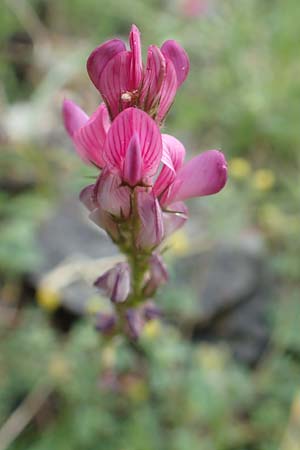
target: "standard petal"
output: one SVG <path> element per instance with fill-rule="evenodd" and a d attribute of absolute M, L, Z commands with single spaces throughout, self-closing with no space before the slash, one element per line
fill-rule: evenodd
<path fill-rule="evenodd" d="M 161 89 L 160 95 L 159 106 L 157 115 L 156 119 L 159 124 L 161 124 L 168 112 L 171 107 L 175 97 L 177 89 L 177 78 L 174 66 L 170 60 L 166 60 L 166 72 L 164 80 Z"/>
<path fill-rule="evenodd" d="M 140 221 L 140 225 L 139 230 L 136 241 L 138 247 L 144 249 L 150 249 L 158 246 L 161 242 L 164 236 L 164 231 L 162 213 L 159 203 L 153 192 L 149 193 L 145 191 L 138 192 L 137 201 L 138 212 Z"/>
<path fill-rule="evenodd" d="M 133 135 L 137 135 L 140 145 L 142 161 L 142 177 L 153 176 L 156 172 L 160 163 L 162 154 L 162 144 L 161 135 L 158 127 L 154 121 L 144 112 L 135 108 L 128 108 L 117 116 L 108 132 L 104 148 L 104 159 L 111 171 L 121 174 L 123 170 L 123 166 L 126 154 Z"/>
<path fill-rule="evenodd" d="M 123 51 L 114 56 L 106 65 L 102 72 L 98 82 L 98 88 L 106 104 L 110 114 L 111 119 L 115 118 L 122 110 L 131 105 L 131 94 L 127 92 L 130 91 L 130 70 L 132 57 L 132 53 L 128 51 Z M 126 98 L 125 100 L 124 94 Z"/>
<path fill-rule="evenodd" d="M 92 52 L 87 61 L 87 69 L 89 76 L 91 80 L 94 84 L 97 89 L 101 92 L 99 84 L 100 78 L 105 67 L 110 60 L 119 53 L 125 51 L 126 49 L 125 43 L 121 40 L 117 39 L 113 39 L 106 42 L 98 47 Z"/>
<path fill-rule="evenodd" d="M 104 161 L 102 156 L 104 143 L 106 138 L 107 132 L 110 126 L 110 122 L 107 109 L 104 103 L 102 103 L 86 123 L 74 133 L 73 140 L 78 152 L 83 159 L 92 163 L 100 168 L 104 166 Z"/>
<path fill-rule="evenodd" d="M 165 59 L 159 48 L 153 45 L 151 45 L 148 50 L 148 53 L 146 67 L 139 102 L 141 108 L 149 113 L 153 117 L 155 117 L 157 110 L 160 97 L 160 93 L 163 81 L 165 77 L 166 71 L 166 64 Z"/>
<path fill-rule="evenodd" d="M 184 225 L 188 218 L 188 210 L 186 206 L 183 202 L 176 202 L 169 206 L 167 210 L 163 212 L 163 219 L 164 225 L 165 237 L 168 237 Z"/>
<path fill-rule="evenodd" d="M 170 135 L 164 134 L 162 135 L 163 149 L 163 154 L 162 161 L 164 165 L 155 183 L 154 187 L 154 191 L 156 196 L 160 196 L 164 192 L 165 192 L 174 180 L 176 176 L 176 173 L 180 168 L 182 166 L 185 155 L 185 149 L 182 143 L 174 137 Z"/>
<path fill-rule="evenodd" d="M 89 118 L 87 114 L 75 103 L 68 99 L 64 99 L 63 103 L 62 112 L 64 124 L 66 130 L 71 138 L 73 138 L 74 133 L 83 126 L 85 125 Z"/>
<path fill-rule="evenodd" d="M 138 28 L 133 24 L 131 30 L 129 37 L 129 41 L 132 54 L 130 72 L 130 85 L 129 87 L 130 91 L 138 89 L 142 79 L 143 68 L 142 64 L 141 43 L 140 36 L 140 32 Z"/>
<path fill-rule="evenodd" d="M 168 198 L 163 200 L 163 204 L 169 204 L 180 200 L 184 200 L 192 197 L 210 195 L 219 192 L 225 185 L 227 178 L 227 164 L 224 156 L 219 150 L 209 150 L 195 157 L 182 167 L 179 171 L 168 195 Z"/>
<path fill-rule="evenodd" d="M 108 171 L 109 170 L 104 170 L 97 181 L 95 189 L 98 203 L 102 209 L 114 216 L 118 217 L 127 218 L 130 213 L 130 192 L 129 188 L 121 185 L 121 180 L 119 176 Z"/>
<path fill-rule="evenodd" d="M 174 40 L 168 40 L 162 45 L 161 50 L 165 57 L 170 60 L 173 64 L 176 72 L 177 80 L 177 87 L 179 87 L 185 80 L 189 72 L 190 64 L 188 56 L 185 50 Z"/>

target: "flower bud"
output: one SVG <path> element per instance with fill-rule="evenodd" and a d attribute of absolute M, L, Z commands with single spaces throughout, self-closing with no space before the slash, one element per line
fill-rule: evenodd
<path fill-rule="evenodd" d="M 94 284 L 102 293 L 106 295 L 110 298 L 112 302 L 116 303 L 120 303 L 125 301 L 129 295 L 130 289 L 130 273 L 129 264 L 125 263 L 118 263 L 111 269 L 106 272 L 96 280 Z"/>
<path fill-rule="evenodd" d="M 166 265 L 163 261 L 161 256 L 157 254 L 152 254 L 150 261 L 150 270 L 149 279 L 146 284 L 144 290 L 145 295 L 149 296 L 153 295 L 159 286 L 166 283 L 169 277 Z"/>

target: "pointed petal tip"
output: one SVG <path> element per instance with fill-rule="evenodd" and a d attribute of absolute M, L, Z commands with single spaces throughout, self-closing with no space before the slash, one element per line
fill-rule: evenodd
<path fill-rule="evenodd" d="M 88 120 L 88 116 L 76 103 L 69 99 L 64 98 L 62 105 L 62 115 L 65 128 L 70 137 L 72 138 L 75 132 L 83 126 Z"/>

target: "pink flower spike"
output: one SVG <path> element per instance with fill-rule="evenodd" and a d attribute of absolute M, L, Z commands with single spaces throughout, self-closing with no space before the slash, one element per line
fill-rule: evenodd
<path fill-rule="evenodd" d="M 160 97 L 160 92 L 162 84 L 166 74 L 166 62 L 164 57 L 159 48 L 153 45 L 151 45 L 148 50 L 147 63 L 142 87 L 140 97 L 140 104 L 142 108 L 146 111 L 148 111 L 150 115 L 154 117 L 157 111 L 159 101 Z"/>
<path fill-rule="evenodd" d="M 171 107 L 175 97 L 177 89 L 177 78 L 174 66 L 172 62 L 167 59 L 166 62 L 166 72 L 164 80 L 161 88 L 160 95 L 159 105 L 156 119 L 159 124 L 161 124 L 168 112 Z"/>
<path fill-rule="evenodd" d="M 159 203 L 157 199 L 152 192 L 140 191 L 138 193 L 137 200 L 138 212 L 140 220 L 140 225 L 139 230 L 136 241 L 138 247 L 142 249 L 151 249 L 157 247 L 161 242 L 164 236 L 164 231 L 162 213 Z"/>
<path fill-rule="evenodd" d="M 169 187 L 176 177 L 176 173 L 180 168 L 182 166 L 185 155 L 185 149 L 182 143 L 174 137 L 170 135 L 164 134 L 162 135 L 163 149 L 163 154 L 162 161 L 164 165 L 155 183 L 154 188 L 155 195 L 159 196 Z"/>
<path fill-rule="evenodd" d="M 137 90 L 141 82 L 142 78 L 143 70 L 142 61 L 141 46 L 140 33 L 138 28 L 134 25 L 132 25 L 131 31 L 129 36 L 129 40 L 130 46 L 132 53 L 130 72 L 130 83 L 129 90 Z"/>
<path fill-rule="evenodd" d="M 187 77 L 190 68 L 190 64 L 188 56 L 185 50 L 174 40 L 168 40 L 162 45 L 161 50 L 165 57 L 170 60 L 173 64 L 176 72 L 177 80 L 177 87 L 180 87 Z"/>
<path fill-rule="evenodd" d="M 226 183 L 227 179 L 227 164 L 224 156 L 219 150 L 208 150 L 192 159 L 180 169 L 175 180 L 172 185 L 167 199 L 164 198 L 164 204 L 169 204 L 181 200 L 198 196 L 212 195 L 220 191 Z"/>
<path fill-rule="evenodd" d="M 115 56 L 119 53 L 126 50 L 125 44 L 122 40 L 116 39 L 112 39 L 97 47 L 90 55 L 87 61 L 87 69 L 89 76 L 91 80 L 94 84 L 97 89 L 101 92 L 99 81 L 102 74 L 103 70 L 109 61 Z"/>
<path fill-rule="evenodd" d="M 95 165 L 101 169 L 104 165 L 103 155 L 102 157 L 104 143 L 106 138 L 107 132 L 110 126 L 110 122 L 107 108 L 103 102 L 97 109 L 86 123 L 80 128 L 74 132 L 73 139 L 74 143 L 79 154 L 83 159 Z"/>
<path fill-rule="evenodd" d="M 113 122 L 111 127 L 108 132 L 103 155 L 108 167 L 112 172 L 122 174 L 124 162 L 128 148 L 134 134 L 136 134 L 139 142 L 141 154 L 142 164 L 141 174 L 143 178 L 153 176 L 156 172 L 160 164 L 162 153 L 162 144 L 161 135 L 158 127 L 154 121 L 144 112 L 135 108 L 128 108 L 117 116 Z"/>
<path fill-rule="evenodd" d="M 121 186 L 121 178 L 117 175 L 110 172 L 106 169 L 104 169 L 97 182 L 95 188 L 96 195 L 97 201 L 101 208 L 105 211 L 111 214 L 116 217 L 120 218 L 127 218 L 130 213 L 130 192 L 129 188 L 125 186 Z"/>
<path fill-rule="evenodd" d="M 129 185 L 133 187 L 141 180 L 142 176 L 142 161 L 141 150 L 138 135 L 134 133 L 130 141 L 125 157 L 123 171 L 123 177 L 124 181 L 128 182 Z"/>
<path fill-rule="evenodd" d="M 77 104 L 70 100 L 64 99 L 63 103 L 62 112 L 64 124 L 66 130 L 71 138 L 73 138 L 74 133 L 83 126 L 85 125 L 89 118 L 88 116 Z"/>
<path fill-rule="evenodd" d="M 169 206 L 167 210 L 163 212 L 163 218 L 165 234 L 165 237 L 169 236 L 179 229 L 184 225 L 188 218 L 188 210 L 186 206 L 183 202 L 177 202 Z"/>
<path fill-rule="evenodd" d="M 102 292 L 110 298 L 112 302 L 116 303 L 120 303 L 124 302 L 127 298 L 129 294 L 130 290 L 130 269 L 128 264 L 124 262 L 125 263 L 118 263 L 111 269 L 106 272 L 95 281 L 94 285 Z"/>

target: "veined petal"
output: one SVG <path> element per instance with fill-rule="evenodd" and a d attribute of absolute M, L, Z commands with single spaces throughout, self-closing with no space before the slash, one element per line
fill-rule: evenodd
<path fill-rule="evenodd" d="M 110 170 L 121 175 L 126 154 L 133 135 L 136 134 L 140 144 L 142 163 L 142 177 L 153 176 L 156 172 L 160 163 L 162 154 L 162 144 L 161 135 L 158 127 L 154 121 L 144 112 L 135 108 L 128 108 L 117 116 L 108 132 L 105 143 L 103 156 Z"/>
<path fill-rule="evenodd" d="M 121 186 L 121 180 L 119 176 L 110 172 L 105 168 L 97 181 L 95 189 L 98 203 L 102 209 L 116 217 L 120 217 L 127 218 L 130 212 L 130 192 L 129 188 L 125 186 Z"/>
<path fill-rule="evenodd" d="M 225 185 L 227 178 L 227 164 L 224 156 L 220 151 L 214 150 L 208 150 L 192 159 L 180 169 L 172 185 L 167 198 L 162 203 L 167 204 L 193 197 L 209 195 L 219 192 Z"/>
<path fill-rule="evenodd" d="M 173 64 L 176 72 L 177 80 L 177 87 L 179 87 L 185 80 L 189 72 L 190 64 L 188 56 L 185 50 L 174 40 L 168 40 L 162 45 L 161 50 L 165 57 L 170 60 Z"/>
<path fill-rule="evenodd" d="M 165 237 L 169 236 L 172 234 L 184 225 L 188 217 L 188 210 L 186 206 L 183 202 L 176 202 L 169 206 L 167 210 L 163 212 L 163 218 L 165 234 Z"/>
<path fill-rule="evenodd" d="M 166 64 L 165 59 L 159 48 L 153 45 L 151 45 L 148 50 L 147 62 L 139 101 L 141 108 L 148 112 L 151 116 L 155 115 L 159 100 L 161 87 L 166 73 Z"/>
<path fill-rule="evenodd" d="M 66 130 L 71 138 L 73 138 L 74 133 L 83 126 L 85 125 L 89 118 L 88 116 L 77 104 L 70 100 L 64 99 L 63 103 L 62 112 L 64 124 Z"/>
<path fill-rule="evenodd" d="M 74 133 L 73 140 L 78 152 L 82 158 L 94 164 L 99 167 L 104 167 L 104 162 L 102 154 L 107 132 L 110 126 L 110 122 L 107 108 L 103 102 L 97 109 L 86 123 Z"/>
<path fill-rule="evenodd" d="M 159 196 L 169 187 L 176 177 L 176 173 L 180 168 L 182 166 L 185 155 L 185 149 L 182 143 L 174 137 L 170 135 L 164 134 L 162 135 L 163 149 L 163 154 L 162 161 L 164 165 L 155 183 L 154 188 L 155 195 Z"/>
<path fill-rule="evenodd" d="M 142 78 L 143 69 L 142 62 L 141 45 L 140 34 L 139 29 L 133 24 L 131 30 L 129 37 L 129 41 L 132 54 L 130 72 L 130 82 L 129 91 L 137 90 L 141 82 Z"/>
<path fill-rule="evenodd" d="M 177 78 L 174 66 L 172 62 L 167 59 L 166 62 L 166 72 L 164 80 L 161 89 L 160 95 L 159 106 L 156 119 L 158 123 L 162 123 L 172 104 L 174 100 L 176 94 L 177 88 Z"/>
<path fill-rule="evenodd" d="M 123 171 L 123 179 L 132 187 L 136 185 L 142 178 L 142 158 L 140 144 L 139 139 L 137 133 L 134 133 L 129 143 L 127 151 L 125 157 Z"/>
<path fill-rule="evenodd" d="M 128 51 L 122 51 L 116 55 L 107 63 L 102 72 L 98 82 L 98 88 L 106 104 L 110 114 L 111 119 L 115 118 L 123 109 L 130 105 L 130 101 L 128 102 L 122 100 L 122 94 L 127 93 L 130 89 L 130 70 L 132 57 L 132 53 Z"/>
<path fill-rule="evenodd" d="M 161 242 L 164 236 L 164 229 L 163 225 L 162 212 L 159 203 L 157 199 L 152 192 L 140 191 L 137 196 L 137 203 L 138 211 L 140 222 L 140 226 L 137 238 L 137 247 L 144 249 L 150 249 L 158 246 Z"/>
<path fill-rule="evenodd" d="M 119 53 L 125 51 L 126 49 L 125 43 L 121 40 L 117 39 L 112 39 L 99 46 L 92 52 L 87 61 L 87 69 L 89 76 L 91 80 L 94 84 L 97 89 L 101 92 L 99 84 L 100 78 L 105 67 L 110 60 Z"/>

